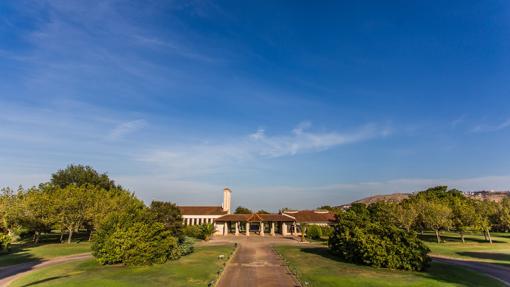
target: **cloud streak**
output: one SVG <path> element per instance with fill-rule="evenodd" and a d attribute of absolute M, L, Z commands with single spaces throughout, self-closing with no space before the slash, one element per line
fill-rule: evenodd
<path fill-rule="evenodd" d="M 369 124 L 347 132 L 315 132 L 309 130 L 311 123 L 301 123 L 288 134 L 274 135 L 268 135 L 265 130 L 260 128 L 255 132 L 246 136 L 231 139 L 225 142 L 214 144 L 203 144 L 167 147 L 151 150 L 137 157 L 138 160 L 189 175 L 194 174 L 204 174 L 227 170 L 236 166 L 262 159 L 269 159 L 323 151 L 339 146 L 389 136 L 392 131 L 390 127 L 373 124 Z"/>
<path fill-rule="evenodd" d="M 112 130 L 108 136 L 108 139 L 113 140 L 118 140 L 124 137 L 141 129 L 146 125 L 146 121 L 142 119 L 137 119 L 139 120 L 136 120 L 124 122 L 118 125 Z"/>
<path fill-rule="evenodd" d="M 479 125 L 475 126 L 472 130 L 472 132 L 476 133 L 480 133 L 495 132 L 505 129 L 509 127 L 510 127 L 510 119 L 508 119 L 496 125 Z"/>

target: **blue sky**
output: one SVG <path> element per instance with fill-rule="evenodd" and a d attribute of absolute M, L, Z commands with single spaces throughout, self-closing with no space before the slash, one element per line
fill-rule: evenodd
<path fill-rule="evenodd" d="M 180 204 L 215 204 L 221 201 L 223 186 L 233 189 L 233 204 L 276 210 L 281 207 L 313 208 L 323 204 L 342 204 L 371 194 L 415 191 L 440 183 L 467 190 L 510 189 L 510 5 L 507 1 L 357 1 L 325 1 L 318 3 L 297 1 L 1 1 L 0 6 L 0 186 L 32 185 L 49 179 L 50 173 L 71 163 L 87 164 L 109 173 L 111 177 L 146 201 L 154 199 L 175 201 Z"/>

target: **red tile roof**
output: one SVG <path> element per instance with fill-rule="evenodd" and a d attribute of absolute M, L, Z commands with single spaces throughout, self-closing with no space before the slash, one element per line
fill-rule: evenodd
<path fill-rule="evenodd" d="M 281 214 L 231 214 L 225 215 L 220 217 L 215 220 L 218 222 L 234 222 L 238 221 L 251 222 L 271 221 L 280 222 L 293 222 L 295 218 Z"/>
<path fill-rule="evenodd" d="M 311 210 L 303 210 L 299 211 L 285 211 L 284 214 L 291 216 L 295 218 L 297 222 L 312 223 L 329 223 L 334 221 L 335 219 L 335 214 L 331 212 L 327 211 Z"/>
<path fill-rule="evenodd" d="M 221 215 L 228 214 L 226 210 L 225 212 L 221 206 L 178 206 L 179 210 L 180 210 L 182 215 Z"/>

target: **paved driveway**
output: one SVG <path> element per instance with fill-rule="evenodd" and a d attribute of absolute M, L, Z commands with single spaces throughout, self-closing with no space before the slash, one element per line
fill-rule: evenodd
<path fill-rule="evenodd" d="M 285 264 L 271 248 L 271 244 L 298 244 L 296 241 L 283 238 L 277 238 L 253 236 L 247 238 L 243 236 L 238 238 L 220 239 L 233 241 L 238 243 L 238 249 L 236 253 L 225 269 L 217 286 L 222 287 L 292 287 L 301 286 L 295 279 L 289 271 Z"/>

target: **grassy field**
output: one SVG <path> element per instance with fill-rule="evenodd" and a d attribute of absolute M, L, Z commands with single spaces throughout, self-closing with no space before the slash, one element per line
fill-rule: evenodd
<path fill-rule="evenodd" d="M 380 269 L 352 264 L 343 262 L 330 255 L 327 248 L 323 247 L 312 247 L 279 246 L 275 248 L 286 260 L 289 264 L 290 268 L 295 271 L 302 282 L 308 282 L 308 286 L 332 287 L 339 286 L 408 286 L 423 287 L 428 286 L 432 287 L 437 286 L 492 286 L 490 287 L 503 286 L 498 281 L 475 272 L 462 268 L 444 264 L 434 263 L 430 269 L 425 272 L 394 271 L 385 269 Z"/>
<path fill-rule="evenodd" d="M 218 272 L 223 266 L 227 257 L 233 250 L 233 245 L 197 247 L 195 252 L 176 261 L 171 261 L 164 264 L 140 267 L 106 266 L 99 265 L 94 259 L 57 265 L 36 271 L 13 282 L 10 286 L 53 286 L 57 287 L 62 286 L 94 287 L 99 286 L 105 287 L 114 286 L 142 286 L 146 287 L 155 286 L 164 286 L 181 287 L 205 286 L 217 277 Z M 218 259 L 218 255 L 225 255 L 225 259 Z"/>
<path fill-rule="evenodd" d="M 435 235 L 426 233 L 424 236 L 420 236 L 421 239 L 425 241 L 427 245 L 431 250 L 431 255 L 439 255 L 463 259 L 510 265 L 510 234 L 506 233 L 496 233 L 492 234 L 493 243 L 492 245 L 485 241 L 483 236 L 478 234 L 466 235 L 466 242 L 462 243 L 458 234 L 452 233 L 443 233 L 441 237 L 445 242 L 438 244 L 436 241 Z"/>
<path fill-rule="evenodd" d="M 63 243 L 58 243 L 60 235 L 56 233 L 52 233 L 50 234 L 45 234 L 41 237 L 41 241 L 39 244 L 35 245 L 31 243 L 31 238 L 25 238 L 21 241 L 11 246 L 9 253 L 4 254 L 0 254 L 0 268 L 9 265 L 32 261 L 40 261 L 57 257 L 90 252 L 90 242 L 88 242 L 88 235 L 84 233 L 77 233 L 72 243 L 71 244 Z"/>

